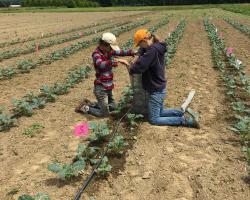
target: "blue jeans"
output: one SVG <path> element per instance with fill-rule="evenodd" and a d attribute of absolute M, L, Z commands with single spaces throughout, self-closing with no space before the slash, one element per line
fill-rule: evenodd
<path fill-rule="evenodd" d="M 89 109 L 88 114 L 90 114 L 97 117 L 107 117 L 111 111 L 115 110 L 116 106 L 113 96 L 112 90 L 105 90 L 102 86 L 98 85 L 97 84 L 94 88 L 94 93 L 96 97 L 98 104 L 93 106 L 90 105 Z"/>
<path fill-rule="evenodd" d="M 149 93 L 148 106 L 148 111 L 149 123 L 153 125 L 161 125 L 180 126 L 185 126 L 185 120 L 183 111 L 179 110 L 171 109 L 164 109 L 163 105 L 165 96 L 166 96 L 166 90 L 161 91 L 163 92 L 155 92 Z"/>

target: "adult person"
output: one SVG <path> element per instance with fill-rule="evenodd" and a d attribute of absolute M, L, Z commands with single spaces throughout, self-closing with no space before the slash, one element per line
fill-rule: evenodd
<path fill-rule="evenodd" d="M 139 51 L 140 55 L 134 59 L 132 63 L 125 62 L 130 67 L 129 72 L 130 75 L 141 73 L 142 75 L 142 83 L 143 89 L 147 91 L 148 95 L 148 118 L 149 122 L 153 125 L 161 125 L 180 126 L 184 126 L 196 128 L 201 128 L 198 122 L 198 118 L 196 113 L 188 113 L 186 117 L 185 113 L 181 110 L 175 109 L 164 109 L 164 101 L 166 94 L 166 84 L 167 82 L 165 76 L 165 53 L 167 53 L 167 44 L 159 39 L 159 38 L 145 29 L 140 29 L 135 33 L 134 38 L 134 42 L 136 47 L 140 47 Z"/>

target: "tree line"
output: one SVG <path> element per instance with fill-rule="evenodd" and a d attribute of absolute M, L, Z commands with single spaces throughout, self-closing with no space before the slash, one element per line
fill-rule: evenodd
<path fill-rule="evenodd" d="M 11 4 L 22 4 L 22 6 L 28 6 L 26 7 L 33 6 L 40 6 L 44 7 L 49 6 L 56 6 L 77 7 L 87 7 L 108 6 L 147 6 L 175 5 L 180 5 L 201 4 L 213 4 L 234 3 L 249 3 L 250 1 L 248 0 L 0 0 L 0 5 L 1 7 L 5 6 L 9 6 Z"/>

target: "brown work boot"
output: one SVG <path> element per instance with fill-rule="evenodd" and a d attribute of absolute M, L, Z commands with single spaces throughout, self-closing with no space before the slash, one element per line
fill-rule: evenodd
<path fill-rule="evenodd" d="M 84 112 L 83 111 L 82 108 L 85 106 L 87 106 L 91 104 L 91 103 L 88 99 L 84 98 L 75 109 L 75 112 L 80 113 Z"/>

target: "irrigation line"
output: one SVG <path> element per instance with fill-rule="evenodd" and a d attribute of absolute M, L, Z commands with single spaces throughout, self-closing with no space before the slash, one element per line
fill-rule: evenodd
<path fill-rule="evenodd" d="M 89 176 L 86 181 L 84 181 L 83 185 L 79 191 L 76 195 L 74 199 L 75 200 L 79 200 L 82 194 L 88 186 L 89 185 L 91 181 L 97 173 L 97 170 L 101 164 L 103 159 L 107 153 L 108 149 L 107 146 L 106 146 L 104 151 L 102 155 L 100 160 L 99 160 L 97 164 L 94 168 Z M 113 140 L 115 136 L 122 121 L 131 110 L 133 108 L 130 108 L 119 120 L 116 124 L 115 129 L 114 128 L 112 132 L 112 136 L 110 140 L 111 142 L 112 138 Z"/>

